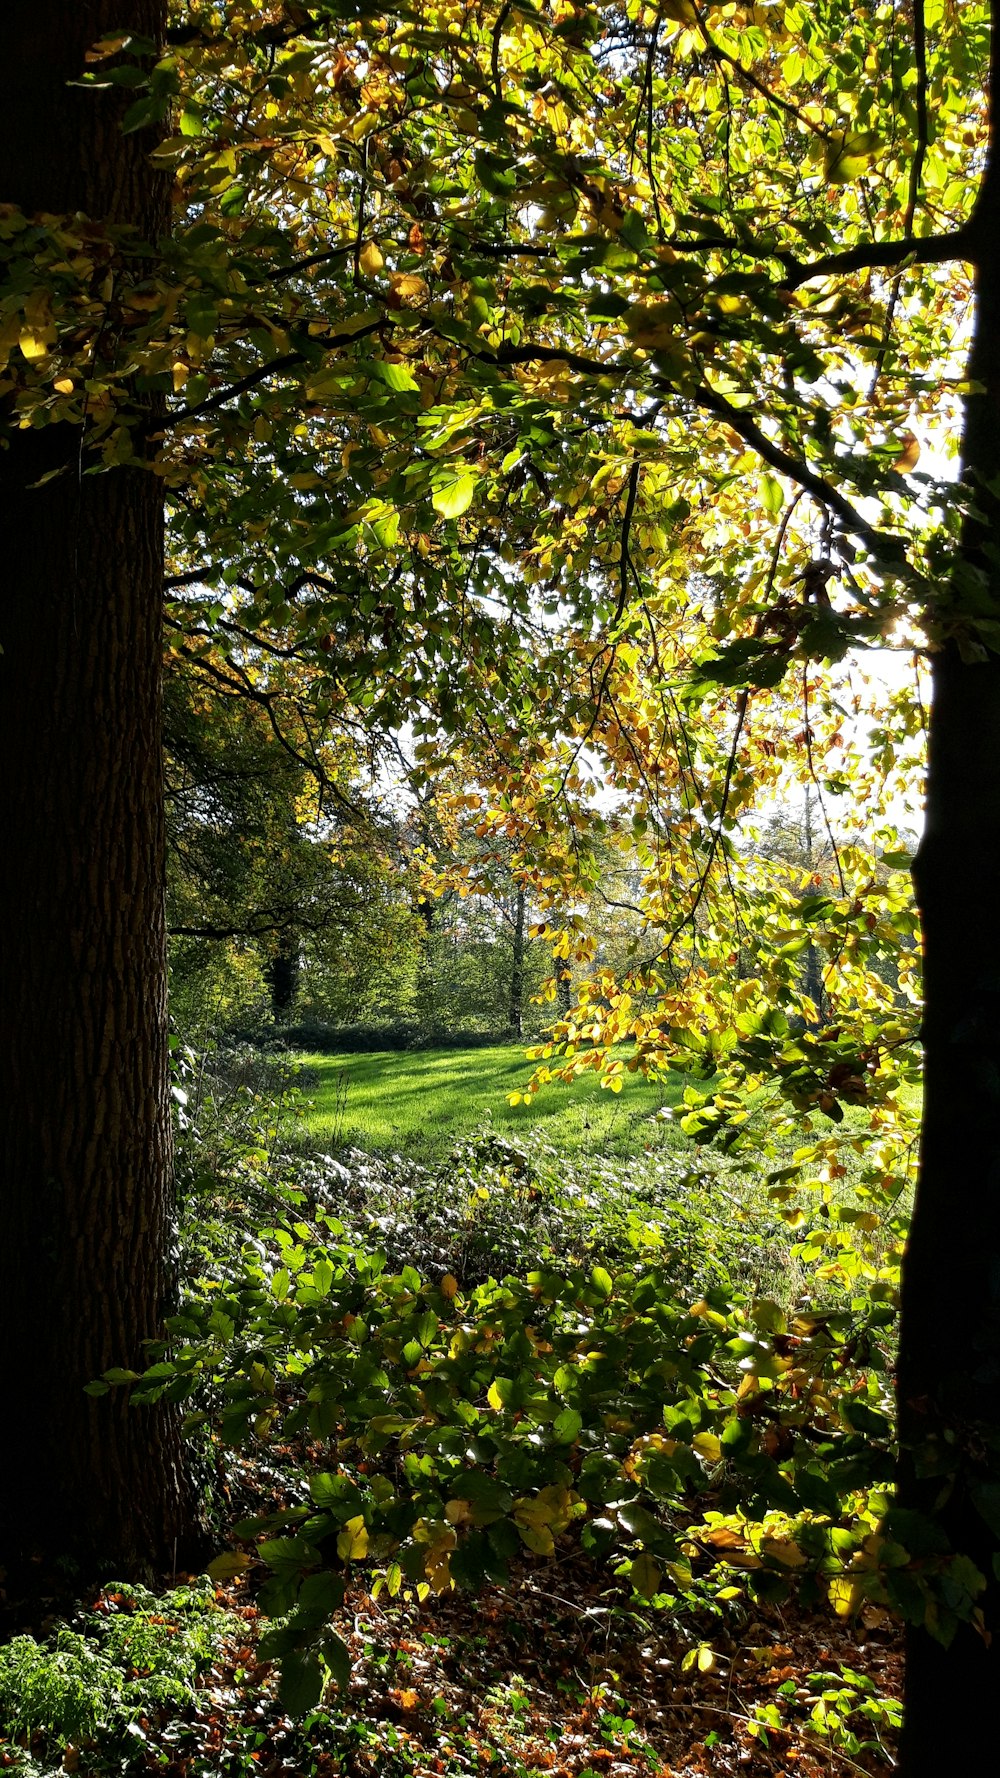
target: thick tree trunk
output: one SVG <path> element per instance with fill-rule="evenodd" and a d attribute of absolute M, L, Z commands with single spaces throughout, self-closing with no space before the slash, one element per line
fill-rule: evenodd
<path fill-rule="evenodd" d="M 944 1772 L 982 1769 L 983 1750 L 993 1745 L 1000 1684 L 1000 1584 L 993 1568 L 1000 1532 L 1000 954 L 996 924 L 1000 883 L 1000 657 L 984 650 L 967 615 L 1000 617 L 1000 193 L 994 156 L 977 213 L 978 302 L 963 446 L 964 478 L 976 510 L 968 520 L 939 622 L 948 636 L 933 662 L 926 826 L 914 870 L 925 945 L 925 1104 L 920 1174 L 904 1272 L 899 1378 L 901 1504 L 931 1518 L 951 1546 L 986 1576 L 980 1627 L 962 1625 L 947 1649 L 923 1626 L 908 1629 L 903 1768 L 907 1778 L 937 1778 Z"/>
<path fill-rule="evenodd" d="M 168 1287 L 171 1155 L 168 1112 L 161 723 L 162 498 L 155 476 L 138 469 L 79 476 L 79 434 L 62 426 L 16 434 L 0 459 L 0 521 L 5 588 L 0 611 L 5 933 L 4 1110 L 0 1194 L 0 1344 L 4 1357 L 4 1459 L 0 1467 L 0 1561 L 38 1552 L 134 1573 L 163 1567 L 186 1542 L 192 1517 L 176 1417 L 165 1411 L 129 1408 L 123 1390 L 92 1400 L 83 1388 L 107 1366 L 141 1366 L 144 1340 L 160 1331 Z M 150 240 L 167 232 L 168 192 L 148 164 L 149 141 L 120 135 L 121 97 L 73 88 L 90 42 L 116 26 L 159 38 L 166 8 L 159 0 L 13 0 L 3 15 L 7 89 L 0 111 L 0 199 L 31 213 L 83 210 L 96 220 L 132 223 Z M 38 487 L 39 477 L 65 465 L 66 472 Z"/>

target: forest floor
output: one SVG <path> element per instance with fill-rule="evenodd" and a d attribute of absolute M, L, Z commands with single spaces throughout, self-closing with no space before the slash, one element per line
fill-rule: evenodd
<path fill-rule="evenodd" d="M 35 1778 L 160 1773 L 166 1778 L 295 1774 L 297 1778 L 641 1778 L 722 1778 L 888 1771 L 894 1762 L 901 1666 L 900 1634 L 884 1613 L 849 1628 L 831 1615 L 767 1608 L 712 1628 L 624 1610 L 583 1571 L 557 1561 L 485 1596 L 452 1593 L 423 1603 L 372 1599 L 360 1589 L 336 1621 L 352 1657 L 350 1687 L 295 1721 L 277 1699 L 277 1672 L 255 1652 L 263 1622 L 245 1582 L 215 1588 L 213 1649 L 182 1708 L 138 1709 L 128 1729 L 78 1736 L 22 1733 L 7 1741 L 0 1722 L 0 1768 Z M 127 1589 L 106 1588 L 90 1605 L 95 1621 L 135 1609 Z M 152 1617 L 162 1637 L 185 1637 L 186 1624 L 167 1602 Z M 86 1611 L 76 1621 L 86 1634 Z"/>

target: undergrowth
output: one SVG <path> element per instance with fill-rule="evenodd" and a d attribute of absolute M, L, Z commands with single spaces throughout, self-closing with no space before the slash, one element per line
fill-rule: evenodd
<path fill-rule="evenodd" d="M 91 1390 L 130 1386 L 135 1403 L 164 1396 L 180 1402 L 224 1486 L 215 1506 L 221 1552 L 210 1572 L 220 1586 L 245 1576 L 270 1623 L 247 1661 L 281 1663 L 281 1707 L 307 1722 L 333 1709 L 340 1738 L 395 1768 L 392 1746 L 347 1701 L 354 1644 L 343 1628 L 345 1601 L 374 1597 L 390 1615 L 445 1601 L 454 1587 L 505 1594 L 536 1563 L 596 1588 L 610 1621 L 637 1613 L 686 1629 L 689 1657 L 708 1672 L 720 1637 L 787 1596 L 843 1614 L 887 1605 L 917 1616 L 937 1588 L 935 1611 L 968 1616 L 973 1597 L 917 1525 L 890 1513 L 897 1176 L 847 1130 L 794 1150 L 762 1147 L 757 1167 L 674 1140 L 622 1157 L 568 1156 L 538 1134 L 513 1142 L 492 1128 L 456 1143 L 445 1160 L 424 1166 L 395 1154 L 318 1151 L 306 1136 L 301 1076 L 280 1058 L 228 1057 L 208 1063 L 180 1053 L 176 1084 L 183 1296 L 146 1374 L 112 1369 Z M 0 1710 L 10 1713 L 11 1759 L 32 1775 L 80 1744 L 93 1748 L 91 1770 L 126 1769 L 165 1713 L 185 1722 L 217 1635 L 207 1591 L 156 1600 L 122 1587 L 101 1620 L 10 1643 L 0 1666 Z M 878 1751 L 893 1714 L 860 1683 L 779 1693 L 746 1716 L 745 1736 L 766 1739 L 799 1722 L 843 1753 Z M 236 1735 L 247 1772 L 270 1729 Z M 607 1732 L 628 1737 L 624 1703 Z"/>
<path fill-rule="evenodd" d="M 10 1738 L 4 1764 L 33 1778 L 56 1767 L 73 1771 L 82 1762 L 91 1770 L 124 1771 L 142 1761 L 149 1731 L 161 1719 L 178 1716 L 195 1705 L 198 1681 L 212 1659 L 223 1626 L 211 1583 L 205 1580 L 157 1596 L 143 1588 L 122 1584 L 105 1586 L 94 1607 L 73 1622 L 56 1627 L 42 1640 L 22 1634 L 0 1648 L 0 1732 Z"/>

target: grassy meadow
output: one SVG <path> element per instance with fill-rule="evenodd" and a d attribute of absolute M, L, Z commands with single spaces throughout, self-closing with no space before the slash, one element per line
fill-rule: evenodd
<path fill-rule="evenodd" d="M 306 1054 L 302 1088 L 311 1105 L 305 1116 L 311 1134 L 333 1146 L 349 1145 L 364 1150 L 398 1150 L 413 1158 L 430 1160 L 444 1154 L 458 1138 L 491 1126 L 506 1137 L 522 1137 L 533 1129 L 566 1154 L 628 1155 L 648 1145 L 683 1139 L 677 1129 L 656 1115 L 679 1103 L 684 1080 L 664 1086 L 629 1075 L 622 1093 L 611 1093 L 592 1072 L 569 1084 L 557 1083 L 543 1089 L 526 1103 L 511 1106 L 508 1095 L 524 1088 L 533 1070 L 521 1045 L 500 1045 L 476 1050 L 436 1049 L 339 1055 Z"/>

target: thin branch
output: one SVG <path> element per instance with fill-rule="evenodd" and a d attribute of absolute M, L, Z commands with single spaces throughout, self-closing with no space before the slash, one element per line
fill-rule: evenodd
<path fill-rule="evenodd" d="M 202 653 L 182 646 L 177 651 L 198 670 L 218 683 L 232 696 L 246 698 L 263 709 L 276 741 L 293 760 L 317 781 L 323 793 L 329 791 L 335 802 L 357 820 L 364 822 L 363 813 L 328 775 L 316 753 L 308 726 L 306 732 L 311 757 L 301 752 L 289 739 L 282 728 L 273 709 L 274 695 L 259 690 L 239 663 L 227 656 L 228 673 Z M 301 708 L 296 705 L 301 719 Z"/>
<path fill-rule="evenodd" d="M 176 410 L 156 422 L 156 431 L 163 431 L 217 410 L 265 381 L 271 376 L 307 362 L 303 353 L 292 351 L 264 363 L 242 378 L 200 403 Z M 383 326 L 383 317 L 380 313 L 375 320 L 363 327 L 340 334 L 333 334 L 324 342 L 328 348 L 365 338 L 378 331 Z"/>
<path fill-rule="evenodd" d="M 804 738 L 809 774 L 816 791 L 822 816 L 835 862 L 842 896 L 847 895 L 846 884 L 839 851 L 829 818 L 815 766 L 812 748 L 812 733 L 810 724 L 808 662 L 803 661 L 803 702 Z"/>
<path fill-rule="evenodd" d="M 502 88 L 500 66 L 500 42 L 503 28 L 513 8 L 513 0 L 504 0 L 492 34 L 490 61 L 495 100 L 498 106 L 502 105 Z"/>
<path fill-rule="evenodd" d="M 660 962 L 669 963 L 674 945 L 682 932 L 693 923 L 706 892 L 717 854 L 722 842 L 724 824 L 742 735 L 748 714 L 753 687 L 745 686 L 739 695 L 736 708 L 736 723 L 727 763 L 718 813 L 713 830 L 707 858 L 690 905 L 669 935 L 667 942 L 660 954 Z M 766 607 L 772 593 L 778 565 L 791 519 L 805 491 L 801 490 L 790 503 L 782 516 L 772 551 L 763 600 Z M 762 635 L 767 616 L 766 609 L 756 620 L 753 630 L 754 637 Z"/>
<path fill-rule="evenodd" d="M 795 104 L 772 91 L 735 57 L 721 47 L 711 35 L 699 5 L 694 1 L 694 8 L 703 38 L 711 54 L 718 64 L 729 64 L 737 78 L 750 87 L 769 104 L 791 116 L 825 142 L 831 141 L 830 132 L 815 122 Z"/>
<path fill-rule="evenodd" d="M 301 272 L 318 265 L 348 258 L 355 254 L 361 244 L 359 240 L 334 249 L 329 249 L 303 257 L 271 272 L 258 274 L 251 281 L 255 287 L 278 283 Z"/>
<path fill-rule="evenodd" d="M 612 621 L 612 628 L 616 628 L 623 616 L 628 598 L 630 562 L 629 541 L 638 490 L 640 471 L 640 459 L 636 456 L 631 465 L 628 478 L 628 491 L 621 532 L 619 569 L 620 573 L 620 586 L 619 595 Z"/>
<path fill-rule="evenodd" d="M 869 522 L 841 492 L 810 467 L 803 459 L 795 457 L 770 440 L 745 410 L 736 407 L 718 392 L 704 386 L 690 397 L 698 405 L 722 420 L 771 467 L 791 480 L 801 489 L 813 495 L 820 504 L 836 513 L 851 531 L 876 546 L 891 541 L 895 548 L 901 548 L 903 540 L 882 532 Z"/>
<path fill-rule="evenodd" d="M 165 576 L 163 583 L 164 590 L 171 590 L 204 581 L 210 571 L 203 568 L 198 568 L 174 575 Z"/>
<path fill-rule="evenodd" d="M 302 353 L 296 351 L 287 353 L 264 363 L 242 378 L 202 402 L 177 409 L 157 421 L 157 431 L 174 427 L 218 409 L 252 389 L 272 375 L 299 365 L 304 362 Z"/>

